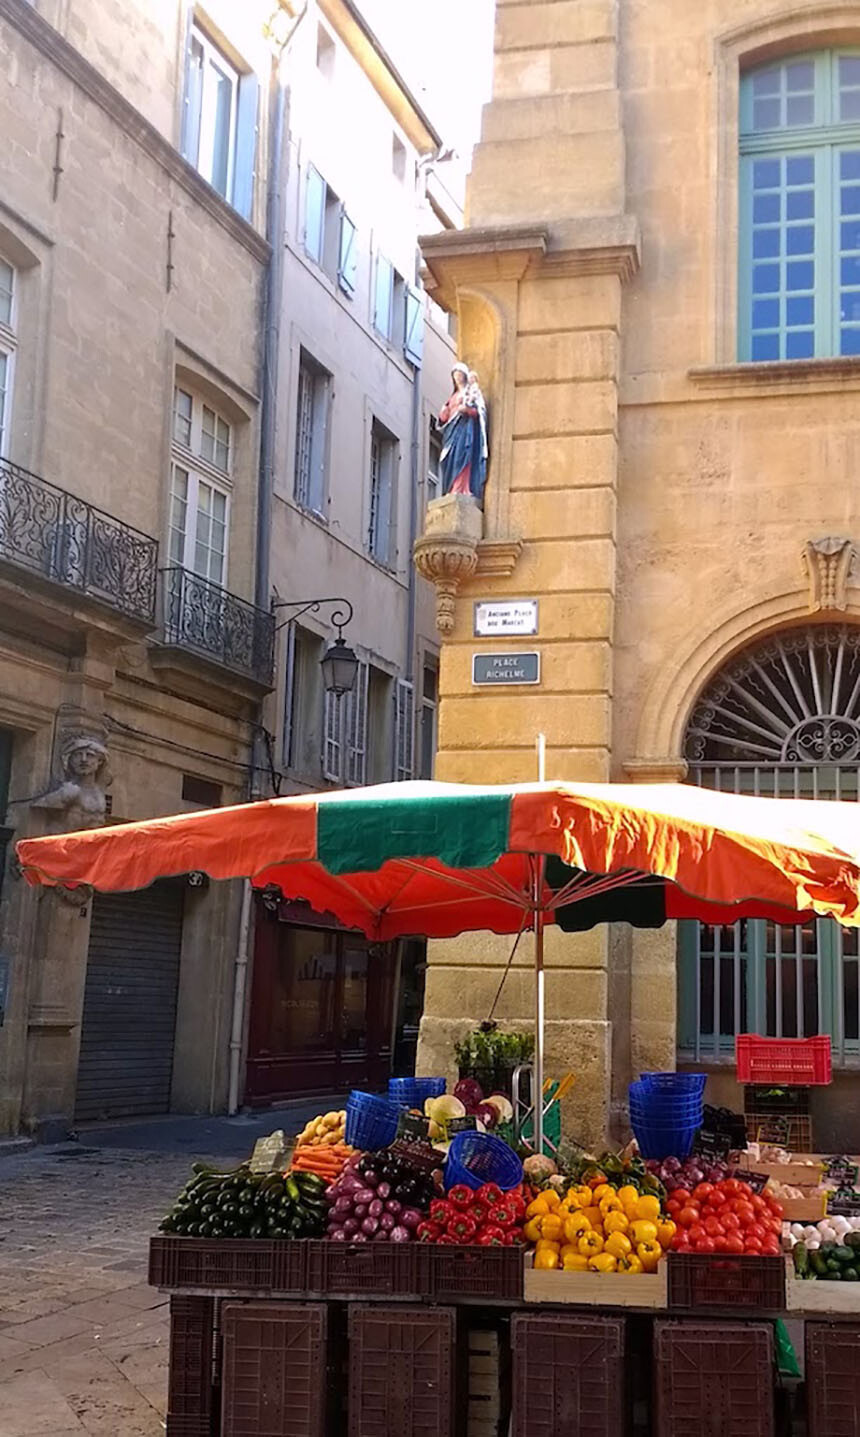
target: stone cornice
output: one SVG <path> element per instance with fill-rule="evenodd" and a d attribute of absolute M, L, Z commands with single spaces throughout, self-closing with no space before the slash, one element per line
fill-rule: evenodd
<path fill-rule="evenodd" d="M 694 384 L 724 389 L 731 388 L 767 389 L 801 387 L 805 389 L 855 387 L 860 381 L 860 357 L 833 357 L 807 360 L 744 362 L 725 365 L 694 367 L 687 371 L 689 380 Z"/>
<path fill-rule="evenodd" d="M 75 48 L 38 14 L 28 0 L 0 0 L 0 20 L 7 22 L 70 79 L 158 164 L 218 223 L 241 245 L 263 264 L 269 259 L 270 248 L 264 237 L 221 197 L 135 107 L 130 104 Z"/>

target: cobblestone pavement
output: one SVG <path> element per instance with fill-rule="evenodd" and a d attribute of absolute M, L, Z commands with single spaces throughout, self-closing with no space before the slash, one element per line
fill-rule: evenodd
<path fill-rule="evenodd" d="M 148 1241 L 170 1201 L 187 1178 L 190 1161 L 197 1156 L 236 1161 L 249 1152 L 256 1137 L 280 1125 L 293 1132 L 320 1104 L 313 1104 L 251 1120 L 175 1120 L 83 1132 L 77 1142 L 0 1156 L 0 1437 L 164 1437 L 168 1349 L 167 1296 L 146 1286 Z"/>

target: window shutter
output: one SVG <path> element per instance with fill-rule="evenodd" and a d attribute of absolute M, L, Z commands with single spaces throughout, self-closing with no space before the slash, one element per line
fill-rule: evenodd
<path fill-rule="evenodd" d="M 306 181 L 305 206 L 305 223 L 304 246 L 308 255 L 319 264 L 322 258 L 326 186 L 320 174 L 312 165 L 308 165 Z"/>
<path fill-rule="evenodd" d="M 283 721 L 282 762 L 285 768 L 291 768 L 294 758 L 293 747 L 293 720 L 296 671 L 296 645 L 295 640 L 296 632 L 294 623 L 289 623 L 286 632 L 285 677 Z"/>
<path fill-rule="evenodd" d="M 398 678 L 395 691 L 395 769 L 394 776 L 396 781 L 411 780 L 414 773 L 414 692 L 413 683 Z"/>
<path fill-rule="evenodd" d="M 338 273 L 339 284 L 342 290 L 351 296 L 355 291 L 358 256 L 358 249 L 356 239 L 356 227 L 344 209 L 341 214 L 339 268 Z"/>
<path fill-rule="evenodd" d="M 404 335 L 404 355 L 416 368 L 420 368 L 423 360 L 424 336 L 424 316 L 423 291 L 412 286 L 408 286 L 406 291 Z"/>
<path fill-rule="evenodd" d="M 193 33 L 193 8 L 190 8 L 186 47 L 186 61 L 185 90 L 182 121 L 181 150 L 183 157 L 196 167 L 198 163 L 204 56 L 199 44 L 195 45 Z"/>
<path fill-rule="evenodd" d="M 365 782 L 366 766 L 366 738 L 368 685 L 369 669 L 367 664 L 360 664 L 354 688 L 347 697 L 350 705 L 346 718 L 346 765 L 345 780 L 347 784 L 361 785 Z"/>
<path fill-rule="evenodd" d="M 383 255 L 378 254 L 376 265 L 376 281 L 374 295 L 374 328 L 388 340 L 391 335 L 391 323 L 393 272 L 392 265 Z"/>
<path fill-rule="evenodd" d="M 235 162 L 233 185 L 233 206 L 246 219 L 250 219 L 252 213 L 257 136 L 257 121 L 260 83 L 253 73 L 240 76 L 238 91 Z"/>
<path fill-rule="evenodd" d="M 309 461 L 309 478 L 307 504 L 315 513 L 322 515 L 325 509 L 326 487 L 326 458 L 329 403 L 329 376 L 321 371 L 313 376 L 312 387 L 311 435 Z"/>
<path fill-rule="evenodd" d="M 343 781 L 342 767 L 344 706 L 350 696 L 346 695 L 341 698 L 327 690 L 325 694 L 324 721 L 323 765 L 324 776 L 327 780 L 339 783 Z"/>

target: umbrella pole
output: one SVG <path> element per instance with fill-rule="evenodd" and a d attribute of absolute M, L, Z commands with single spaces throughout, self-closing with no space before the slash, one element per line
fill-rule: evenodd
<path fill-rule="evenodd" d="M 543 1153 L 543 1108 L 544 1052 L 545 986 L 544 959 L 544 937 L 541 908 L 544 870 L 544 860 L 542 856 L 534 858 L 533 881 L 533 918 L 535 941 L 535 1050 L 533 1070 L 534 1089 L 532 1095 L 534 1138 L 534 1152 Z"/>

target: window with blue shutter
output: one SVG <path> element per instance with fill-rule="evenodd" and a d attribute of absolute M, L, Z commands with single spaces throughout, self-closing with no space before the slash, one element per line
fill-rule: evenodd
<path fill-rule="evenodd" d="M 424 334 L 424 298 L 422 290 L 407 285 L 405 298 L 404 355 L 416 368 L 420 368 L 423 360 Z"/>
<path fill-rule="evenodd" d="M 312 165 L 308 165 L 305 186 L 305 209 L 304 248 L 309 257 L 321 264 L 323 249 L 324 221 L 326 198 L 326 185 L 320 174 Z"/>
<path fill-rule="evenodd" d="M 341 289 L 351 297 L 355 291 L 358 256 L 358 249 L 356 237 L 356 227 L 344 209 L 340 217 L 340 237 L 338 275 L 338 281 Z"/>
<path fill-rule="evenodd" d="M 769 361 L 860 355 L 860 49 L 796 55 L 754 70 L 742 77 L 740 125 L 740 178 L 739 359 Z"/>
<path fill-rule="evenodd" d="M 373 324 L 377 332 L 387 340 L 391 340 L 394 285 L 394 274 L 393 265 L 381 254 L 377 254 L 374 295 Z"/>
<path fill-rule="evenodd" d="M 236 151 L 233 184 L 233 206 L 246 219 L 250 219 L 252 214 L 258 125 L 259 83 L 256 75 L 249 73 L 241 76 L 239 80 L 236 128 Z"/>

